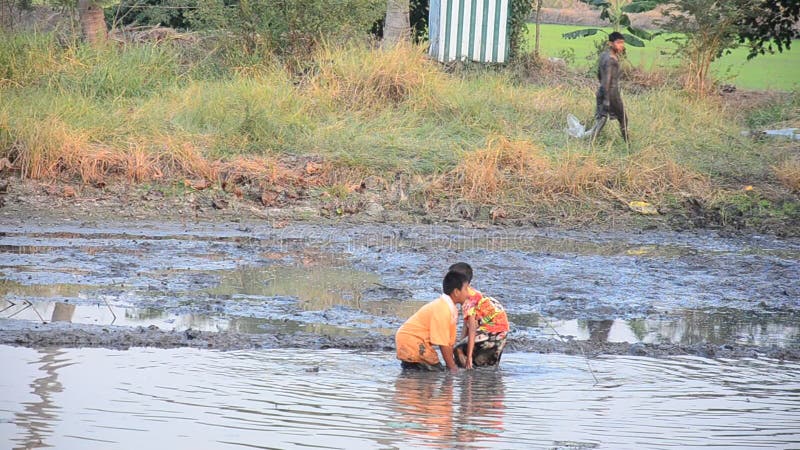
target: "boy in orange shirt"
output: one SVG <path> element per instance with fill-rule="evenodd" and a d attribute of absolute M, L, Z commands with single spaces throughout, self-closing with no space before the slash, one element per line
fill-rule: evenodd
<path fill-rule="evenodd" d="M 482 366 L 493 366 L 499 364 L 506 342 L 507 333 L 511 330 L 506 313 L 502 305 L 494 298 L 487 296 L 469 286 L 469 297 L 462 306 L 464 321 L 462 338 L 455 346 L 456 359 L 459 366 L 469 369 Z M 471 283 L 473 273 L 470 265 L 462 262 L 451 265 L 449 271 L 463 273 Z"/>
<path fill-rule="evenodd" d="M 447 368 L 453 371 L 459 370 L 454 358 L 453 349 L 457 335 L 457 327 L 458 311 L 455 304 L 463 304 L 469 295 L 469 285 L 467 276 L 461 272 L 449 271 L 443 279 L 443 294 L 437 299 L 423 306 L 402 325 L 398 330 L 395 337 L 396 341 L 397 357 L 401 362 L 402 369 L 429 370 L 444 370 L 433 346 L 438 346 Z"/>

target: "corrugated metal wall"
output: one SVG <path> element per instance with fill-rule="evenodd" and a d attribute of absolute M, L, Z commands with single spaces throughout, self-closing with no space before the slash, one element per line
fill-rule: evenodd
<path fill-rule="evenodd" d="M 475 61 L 501 63 L 506 61 L 508 57 L 509 36 L 507 32 L 509 0 L 431 0 L 429 12 L 430 54 L 441 62 L 467 59 Z"/>

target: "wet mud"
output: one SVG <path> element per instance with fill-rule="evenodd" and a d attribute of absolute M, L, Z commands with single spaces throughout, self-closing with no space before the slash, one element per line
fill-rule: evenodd
<path fill-rule="evenodd" d="M 713 233 L 628 233 L 431 225 L 338 224 L 239 222 L 104 221 L 102 227 L 95 222 L 48 220 L 21 223 L 5 216 L 0 224 L 0 343 L 32 347 L 193 347 L 226 350 L 253 348 L 332 348 L 392 351 L 394 330 L 423 303 L 437 297 L 443 272 L 452 261 L 468 261 L 475 267 L 474 286 L 503 301 L 514 327 L 508 351 L 600 355 L 607 354 L 649 356 L 695 355 L 712 358 L 751 358 L 800 359 L 800 283 L 800 240 L 760 236 L 723 237 Z"/>

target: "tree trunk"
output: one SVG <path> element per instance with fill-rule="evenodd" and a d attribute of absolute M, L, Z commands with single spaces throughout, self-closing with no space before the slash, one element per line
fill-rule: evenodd
<path fill-rule="evenodd" d="M 392 48 L 396 46 L 400 43 L 410 42 L 410 7 L 409 0 L 387 0 L 387 9 L 384 26 L 383 40 L 382 43 L 383 48 Z"/>
<path fill-rule="evenodd" d="M 537 0 L 536 14 L 535 33 L 535 47 L 534 54 L 537 59 L 541 58 L 540 57 L 540 20 L 542 4 L 542 0 Z"/>
<path fill-rule="evenodd" d="M 78 7 L 79 17 L 84 38 L 88 42 L 93 46 L 96 46 L 103 43 L 107 40 L 107 31 L 103 9 L 92 0 L 78 0 Z"/>

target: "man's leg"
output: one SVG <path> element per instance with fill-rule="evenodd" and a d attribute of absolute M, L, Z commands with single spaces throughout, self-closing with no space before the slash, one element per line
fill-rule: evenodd
<path fill-rule="evenodd" d="M 595 118 L 595 123 L 593 127 L 589 131 L 591 137 L 591 141 L 594 142 L 596 138 L 602 130 L 606 123 L 608 119 L 607 115 L 603 115 Z"/>
<path fill-rule="evenodd" d="M 591 129 L 587 130 L 587 134 L 591 137 L 591 141 L 594 142 L 596 138 L 602 130 L 608 119 L 608 109 L 604 106 L 605 94 L 602 87 L 596 92 L 596 100 L 595 123 Z"/>
<path fill-rule="evenodd" d="M 612 98 L 611 104 L 611 108 L 612 114 L 619 120 L 620 126 L 620 130 L 623 138 L 627 143 L 629 138 L 627 128 L 627 116 L 625 112 L 623 103 L 621 98 Z"/>

